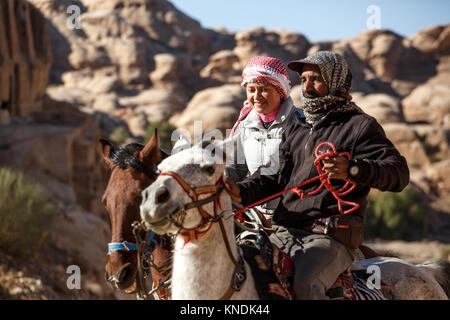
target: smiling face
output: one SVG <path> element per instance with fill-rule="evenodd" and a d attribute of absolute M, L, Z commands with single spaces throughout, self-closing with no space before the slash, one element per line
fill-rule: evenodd
<path fill-rule="evenodd" d="M 277 109 L 281 102 L 281 98 L 279 94 L 273 85 L 266 83 L 262 83 L 256 82 L 254 83 L 247 83 L 246 88 L 247 100 L 250 105 L 256 112 L 264 114 L 269 114 Z"/>

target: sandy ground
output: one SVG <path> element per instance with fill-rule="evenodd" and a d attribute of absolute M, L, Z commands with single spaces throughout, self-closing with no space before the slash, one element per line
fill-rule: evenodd
<path fill-rule="evenodd" d="M 439 259 L 450 260 L 450 244 L 441 243 L 436 241 L 408 242 L 399 240 L 393 241 L 378 240 L 365 243 L 375 250 L 388 250 L 406 261 L 413 263 L 421 263 L 432 260 Z"/>

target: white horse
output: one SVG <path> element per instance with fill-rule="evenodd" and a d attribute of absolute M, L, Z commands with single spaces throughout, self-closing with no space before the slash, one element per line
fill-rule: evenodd
<path fill-rule="evenodd" d="M 160 234 L 176 234 L 172 282 L 172 299 L 239 299 L 250 300 L 258 298 L 250 268 L 241 258 L 242 254 L 235 241 L 231 198 L 223 183 L 224 166 L 220 158 L 212 156 L 210 148 L 206 150 L 196 145 L 173 155 L 162 161 L 158 167 L 161 173 L 155 182 L 142 192 L 141 217 L 147 227 Z M 450 283 L 449 262 L 436 262 L 414 265 L 396 258 L 378 257 L 355 262 L 353 269 L 379 268 L 382 282 L 391 288 L 395 299 L 448 299 Z"/>

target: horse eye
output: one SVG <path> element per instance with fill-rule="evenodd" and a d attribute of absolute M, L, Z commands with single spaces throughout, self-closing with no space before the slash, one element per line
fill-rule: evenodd
<path fill-rule="evenodd" d="M 207 165 L 209 166 L 206 166 L 202 169 L 205 170 L 208 174 L 213 175 L 215 172 L 215 167 L 211 165 Z"/>

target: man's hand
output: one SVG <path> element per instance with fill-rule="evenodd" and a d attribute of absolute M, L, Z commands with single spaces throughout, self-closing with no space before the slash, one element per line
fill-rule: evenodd
<path fill-rule="evenodd" d="M 326 157 L 322 160 L 324 164 L 323 168 L 326 173 L 328 173 L 328 177 L 331 179 L 337 179 L 346 180 L 348 177 L 348 172 L 349 162 L 350 162 L 346 157 L 342 156 L 337 156 L 335 157 Z"/>

